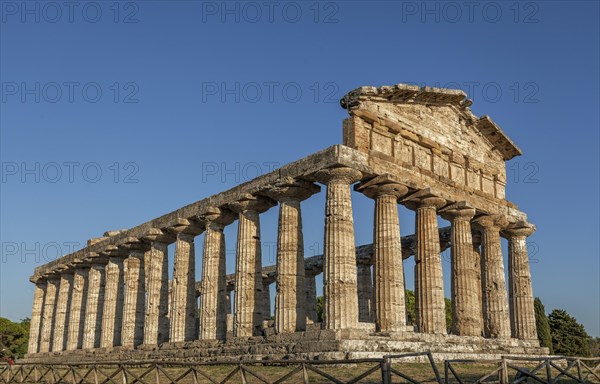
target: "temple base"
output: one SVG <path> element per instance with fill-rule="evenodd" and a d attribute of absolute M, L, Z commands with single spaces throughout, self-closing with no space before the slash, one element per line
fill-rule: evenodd
<path fill-rule="evenodd" d="M 135 350 L 121 347 L 32 354 L 26 355 L 24 361 L 30 363 L 94 363 L 128 361 L 180 361 L 231 361 L 240 360 L 315 359 L 324 360 L 380 357 L 390 354 L 431 351 L 436 360 L 457 359 L 493 360 L 508 355 L 533 356 L 548 355 L 548 349 L 539 346 L 538 340 L 527 341 L 514 339 L 488 339 L 480 337 L 417 333 L 410 331 L 389 333 L 377 333 L 364 329 L 334 331 L 318 329 L 318 325 L 311 325 L 309 331 L 284 334 L 269 334 L 263 337 L 231 338 L 225 341 L 198 340 L 188 342 L 164 343 L 159 346 L 141 345 Z M 370 324 L 362 323 L 366 329 Z"/>

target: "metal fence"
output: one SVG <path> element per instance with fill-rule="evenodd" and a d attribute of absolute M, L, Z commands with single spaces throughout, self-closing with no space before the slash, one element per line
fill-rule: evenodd
<path fill-rule="evenodd" d="M 567 382 L 578 383 L 600 383 L 600 358 L 579 358 L 557 357 L 538 358 L 504 357 L 499 360 L 447 360 L 443 361 L 444 373 L 443 377 L 430 352 L 390 355 L 381 358 L 340 360 L 257 360 L 233 362 L 158 362 L 140 361 L 64 364 L 49 364 L 19 363 L 12 365 L 0 365 L 0 383 L 13 384 L 148 384 L 251 383 L 410 383 L 414 384 L 427 383 L 447 384 L 484 383 L 510 384 L 533 383 L 551 384 Z"/>

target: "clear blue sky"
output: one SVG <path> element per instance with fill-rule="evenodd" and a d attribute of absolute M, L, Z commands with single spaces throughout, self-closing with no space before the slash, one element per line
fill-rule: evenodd
<path fill-rule="evenodd" d="M 16 320 L 30 315 L 33 287 L 27 280 L 35 267 L 107 230 L 131 227 L 237 184 L 276 165 L 293 161 L 341 141 L 341 123 L 346 113 L 337 102 L 346 92 L 363 85 L 389 85 L 403 82 L 463 88 L 474 101 L 472 108 L 477 115 L 489 114 L 525 153 L 509 162 L 507 197 L 526 212 L 539 229 L 530 239 L 534 295 L 541 297 L 547 309 L 564 308 L 582 322 L 590 334 L 600 337 L 599 186 L 599 7 L 596 1 L 481 2 L 471 6 L 469 2 L 296 2 L 106 1 L 70 3 L 0 1 L 1 151 L 2 170 L 1 211 L 0 315 Z M 307 256 L 322 251 L 324 197 L 322 193 L 303 203 Z M 372 200 L 354 194 L 356 237 L 359 244 L 372 242 Z M 264 265 L 274 263 L 277 209 L 262 215 Z M 228 271 L 233 273 L 236 224 L 227 228 Z M 414 217 L 410 211 L 401 208 L 401 233 L 414 233 Z M 412 288 L 412 261 L 405 262 L 408 288 Z M 449 261 L 445 256 L 444 267 L 447 297 L 449 293 Z M 199 236 L 198 261 L 202 250 Z"/>

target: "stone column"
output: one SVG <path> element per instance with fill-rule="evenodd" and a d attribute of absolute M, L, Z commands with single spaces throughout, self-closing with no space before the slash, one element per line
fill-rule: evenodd
<path fill-rule="evenodd" d="M 375 316 L 376 330 L 380 332 L 401 331 L 406 324 L 405 290 L 403 262 L 398 211 L 398 199 L 404 196 L 409 189 L 405 186 L 377 178 L 362 185 L 358 189 L 371 198 L 375 199 L 374 232 L 374 264 Z"/>
<path fill-rule="evenodd" d="M 34 294 L 30 327 L 28 346 L 28 354 L 34 354 L 39 351 L 40 343 L 40 333 L 42 318 L 42 314 L 44 307 L 44 299 L 47 283 L 45 279 L 40 278 L 35 282 Z"/>
<path fill-rule="evenodd" d="M 266 276 L 263 274 L 262 287 L 262 311 L 261 309 L 262 317 L 262 321 L 267 321 L 271 319 L 271 302 L 270 287 L 270 283 L 266 280 Z"/>
<path fill-rule="evenodd" d="M 416 227 L 417 249 L 415 257 L 415 310 L 417 330 L 422 333 L 446 334 L 445 307 L 442 268 L 437 217 L 437 209 L 445 205 L 445 200 L 435 196 L 427 190 L 421 190 L 405 199 L 408 207 L 416 211 Z"/>
<path fill-rule="evenodd" d="M 69 321 L 68 314 L 70 313 L 71 299 L 71 292 L 73 280 L 73 270 L 66 270 L 61 272 L 59 289 L 55 312 L 55 319 L 54 334 L 52 346 L 52 351 L 60 352 L 66 350 L 67 333 Z"/>
<path fill-rule="evenodd" d="M 316 293 L 316 279 L 314 274 L 305 274 L 305 291 L 306 297 L 305 301 L 306 309 L 306 319 L 307 324 L 313 324 L 318 322 L 317 310 Z"/>
<path fill-rule="evenodd" d="M 481 285 L 480 286 L 481 274 L 479 255 L 473 248 L 472 231 L 470 222 L 475 214 L 475 209 L 469 207 L 462 203 L 458 203 L 445 208 L 442 212 L 442 216 L 451 222 L 451 264 L 452 278 L 451 282 L 452 312 L 452 333 L 461 336 L 481 336 L 482 332 L 480 297 Z"/>
<path fill-rule="evenodd" d="M 478 271 L 477 277 L 477 285 L 478 289 L 476 290 L 479 306 L 479 322 L 481 325 L 481 333 L 477 336 L 484 336 L 484 328 L 483 303 L 483 292 L 484 292 L 482 280 L 482 274 L 483 274 L 481 258 L 481 234 L 478 230 L 473 228 L 475 226 L 471 225 L 472 229 L 473 251 L 475 255 L 476 263 L 476 267 Z"/>
<path fill-rule="evenodd" d="M 108 348 L 121 345 L 121 338 L 123 318 L 124 288 L 124 272 L 123 259 L 118 256 L 112 256 L 109 260 L 105 268 L 106 283 L 105 288 L 105 300 L 102 319 L 102 334 L 100 346 L 104 348 Z"/>
<path fill-rule="evenodd" d="M 357 278 L 355 244 L 350 185 L 359 180 L 362 176 L 361 172 L 351 168 L 342 167 L 318 171 L 316 178 L 327 186 L 325 216 L 324 255 L 324 328 L 336 330 L 358 328 L 358 309 Z"/>
<path fill-rule="evenodd" d="M 201 291 L 200 326 L 200 338 L 207 340 L 224 340 L 227 332 L 228 294 L 226 284 L 226 246 L 224 232 L 224 227 L 232 223 L 236 215 L 227 210 L 211 207 L 206 214 L 202 216 L 202 220 L 206 222 L 203 256 Z"/>
<path fill-rule="evenodd" d="M 48 352 L 52 350 L 52 346 L 56 305 L 56 301 L 58 292 L 58 286 L 60 282 L 59 278 L 55 276 L 50 276 L 47 280 L 47 285 L 44 300 L 44 305 L 42 315 L 42 319 L 39 352 Z"/>
<path fill-rule="evenodd" d="M 358 298 L 359 322 L 374 322 L 373 303 L 373 298 L 374 294 L 373 289 L 373 282 L 371 270 L 371 266 L 366 264 L 357 264 L 357 284 Z"/>
<path fill-rule="evenodd" d="M 506 285 L 503 259 L 500 238 L 500 230 L 508 224 L 507 220 L 503 216 L 495 215 L 487 215 L 474 220 L 481 229 L 482 237 L 482 269 L 484 332 L 485 336 L 489 338 L 510 338 L 511 334 Z"/>
<path fill-rule="evenodd" d="M 124 347 L 134 348 L 143 343 L 144 324 L 145 316 L 145 285 L 144 250 L 135 249 L 129 251 L 129 257 L 126 258 L 124 264 L 124 278 L 125 290 L 124 295 L 122 333 L 121 345 Z"/>
<path fill-rule="evenodd" d="M 194 237 L 202 231 L 197 224 L 193 224 L 186 219 L 183 224 L 172 229 L 177 235 L 175 250 L 175 256 L 172 286 L 172 298 L 170 322 L 170 342 L 176 342 L 189 341 L 197 339 L 196 325 L 197 319 L 197 304 L 195 292 L 195 256 Z"/>
<path fill-rule="evenodd" d="M 76 267 L 72 286 L 71 309 L 69 316 L 69 323 L 67 341 L 67 350 L 74 350 L 81 349 L 83 345 L 83 336 L 85 321 L 85 311 L 87 306 L 88 286 L 88 275 L 89 269 L 85 267 Z"/>
<path fill-rule="evenodd" d="M 510 316 L 512 333 L 512 337 L 524 340 L 538 341 L 537 334 L 535 316 L 534 303 L 528 254 L 526 239 L 535 232 L 536 227 L 527 223 L 518 223 L 503 231 L 503 235 L 508 239 L 509 294 Z"/>
<path fill-rule="evenodd" d="M 169 341 L 169 335 L 168 300 L 169 299 L 168 254 L 168 243 L 175 239 L 157 228 L 149 232 L 143 239 L 150 243 L 150 248 L 144 255 L 147 283 L 147 295 L 145 315 L 144 336 L 144 344 L 149 345 L 156 345 Z"/>
<path fill-rule="evenodd" d="M 247 337 L 261 335 L 261 329 L 263 317 L 261 301 L 263 300 L 262 267 L 262 260 L 260 236 L 260 225 L 259 214 L 275 204 L 271 199 L 246 195 L 239 201 L 228 205 L 232 210 L 238 214 L 238 232 L 236 262 L 236 268 L 234 330 L 234 337 Z"/>
<path fill-rule="evenodd" d="M 101 264 L 93 264 L 89 270 L 88 277 L 88 285 L 87 300 L 85 312 L 85 322 L 83 332 L 83 338 L 82 349 L 91 349 L 100 347 L 102 319 L 105 289 L 105 265 Z"/>
<path fill-rule="evenodd" d="M 302 227 L 301 202 L 321 190 L 318 186 L 312 183 L 285 178 L 268 191 L 268 195 L 279 202 L 278 240 L 277 245 L 277 261 L 276 265 L 277 271 L 275 309 L 275 328 L 277 333 L 304 331 L 306 327 L 304 267 L 304 247 Z M 270 310 L 270 299 L 268 305 Z"/>

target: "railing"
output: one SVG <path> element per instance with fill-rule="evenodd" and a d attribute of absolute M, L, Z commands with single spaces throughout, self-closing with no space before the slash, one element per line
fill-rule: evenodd
<path fill-rule="evenodd" d="M 377 383 L 391 384 L 400 382 L 416 384 L 425 383 L 447 384 L 484 383 L 514 384 L 527 383 L 553 384 L 561 382 L 588 383 L 600 383 L 600 358 L 545 357 L 541 358 L 504 357 L 499 360 L 447 360 L 443 361 L 444 373 L 442 377 L 430 352 L 390 355 L 378 358 L 339 360 L 259 360 L 232 362 L 155 362 L 143 361 L 61 364 L 20 363 L 12 365 L 0 365 L 0 384 L 159 384 L 240 383 Z"/>

